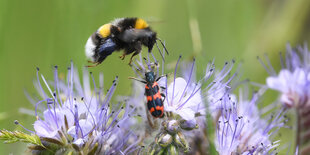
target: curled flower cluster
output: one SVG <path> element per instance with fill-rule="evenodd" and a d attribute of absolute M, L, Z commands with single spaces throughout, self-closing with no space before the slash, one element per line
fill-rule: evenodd
<path fill-rule="evenodd" d="M 35 134 L 39 136 L 45 149 L 33 147 L 31 152 L 40 154 L 45 152 L 54 153 L 59 153 L 63 154 L 72 152 L 82 154 L 94 153 L 99 154 L 111 154 L 128 153 L 137 150 L 136 143 L 132 143 L 137 138 L 130 130 L 129 126 L 135 122 L 130 118 L 130 114 L 135 110 L 124 103 L 115 106 L 110 102 L 116 88 L 117 82 L 117 77 L 116 77 L 107 93 L 103 92 L 102 77 L 99 89 L 94 82 L 94 91 L 91 90 L 89 73 L 85 69 L 83 76 L 83 83 L 81 84 L 76 70 L 71 63 L 71 66 L 68 70 L 67 82 L 58 78 L 57 66 L 55 69 L 55 80 L 48 83 L 42 74 L 40 81 L 39 70 L 37 72 L 37 87 L 43 99 L 35 103 L 35 115 L 37 119 L 34 124 Z M 91 75 L 92 81 L 94 81 L 92 73 Z M 42 113 L 38 109 L 43 109 Z M 44 85 L 40 84 L 43 80 Z M 49 91 L 45 91 L 44 87 Z"/>

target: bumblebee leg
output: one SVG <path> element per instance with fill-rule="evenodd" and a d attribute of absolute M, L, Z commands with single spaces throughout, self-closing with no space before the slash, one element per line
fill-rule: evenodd
<path fill-rule="evenodd" d="M 137 51 L 133 53 L 130 59 L 129 64 L 130 65 L 131 65 L 133 57 L 141 52 L 139 51 Z"/>
<path fill-rule="evenodd" d="M 125 52 L 120 56 L 119 56 L 121 60 L 125 60 L 124 59 L 126 55 L 126 52 Z"/>
<path fill-rule="evenodd" d="M 94 64 L 92 65 L 85 66 L 89 68 L 90 67 L 95 67 L 99 65 L 100 63 L 99 62 L 94 62 L 96 63 L 92 63 Z"/>
<path fill-rule="evenodd" d="M 88 59 L 88 63 L 97 64 L 99 62 L 89 61 Z"/>

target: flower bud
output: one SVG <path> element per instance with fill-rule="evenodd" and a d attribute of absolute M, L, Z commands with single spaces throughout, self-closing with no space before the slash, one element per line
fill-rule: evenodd
<path fill-rule="evenodd" d="M 180 132 L 179 132 L 175 135 L 174 140 L 174 142 L 178 145 L 176 146 L 180 146 L 179 147 L 184 149 L 184 152 L 188 152 L 189 150 L 189 145 L 185 138 L 185 136 Z"/>
<path fill-rule="evenodd" d="M 181 120 L 180 123 L 180 127 L 185 130 L 189 130 L 198 129 L 199 125 L 198 127 L 198 124 L 197 124 L 195 119 L 191 119 L 193 120 Z"/>
<path fill-rule="evenodd" d="M 162 147 L 166 147 L 172 143 L 173 139 L 173 138 L 170 134 L 166 133 L 163 133 L 158 136 L 160 137 L 157 137 L 156 142 Z"/>
<path fill-rule="evenodd" d="M 165 125 L 165 129 L 168 133 L 173 135 L 176 134 L 177 131 L 179 131 L 179 125 L 178 121 L 174 120 L 169 120 Z"/>

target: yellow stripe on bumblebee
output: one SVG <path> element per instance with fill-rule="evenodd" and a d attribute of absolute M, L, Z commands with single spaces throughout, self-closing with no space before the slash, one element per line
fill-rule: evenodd
<path fill-rule="evenodd" d="M 100 33 L 101 37 L 105 38 L 109 36 L 111 33 L 110 29 L 111 29 L 112 24 L 108 23 L 110 24 L 106 24 L 102 26 L 98 29 L 99 35 Z"/>
<path fill-rule="evenodd" d="M 140 18 L 139 17 L 136 21 L 135 26 L 136 29 L 144 29 L 148 27 L 149 27 L 149 26 L 146 21 Z"/>

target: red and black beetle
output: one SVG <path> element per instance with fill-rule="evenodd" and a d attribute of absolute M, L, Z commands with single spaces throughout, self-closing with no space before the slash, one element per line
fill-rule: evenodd
<path fill-rule="evenodd" d="M 160 88 L 157 82 L 158 81 L 164 76 L 161 76 L 156 79 L 155 79 L 156 77 L 153 71 L 151 71 L 145 73 L 145 79 L 143 80 L 132 78 L 130 79 L 134 79 L 145 84 L 145 94 L 147 98 L 147 106 L 149 111 L 153 117 L 158 118 L 162 118 L 164 115 L 164 107 L 163 103 L 164 99 L 161 98 L 166 96 L 160 92 Z"/>

